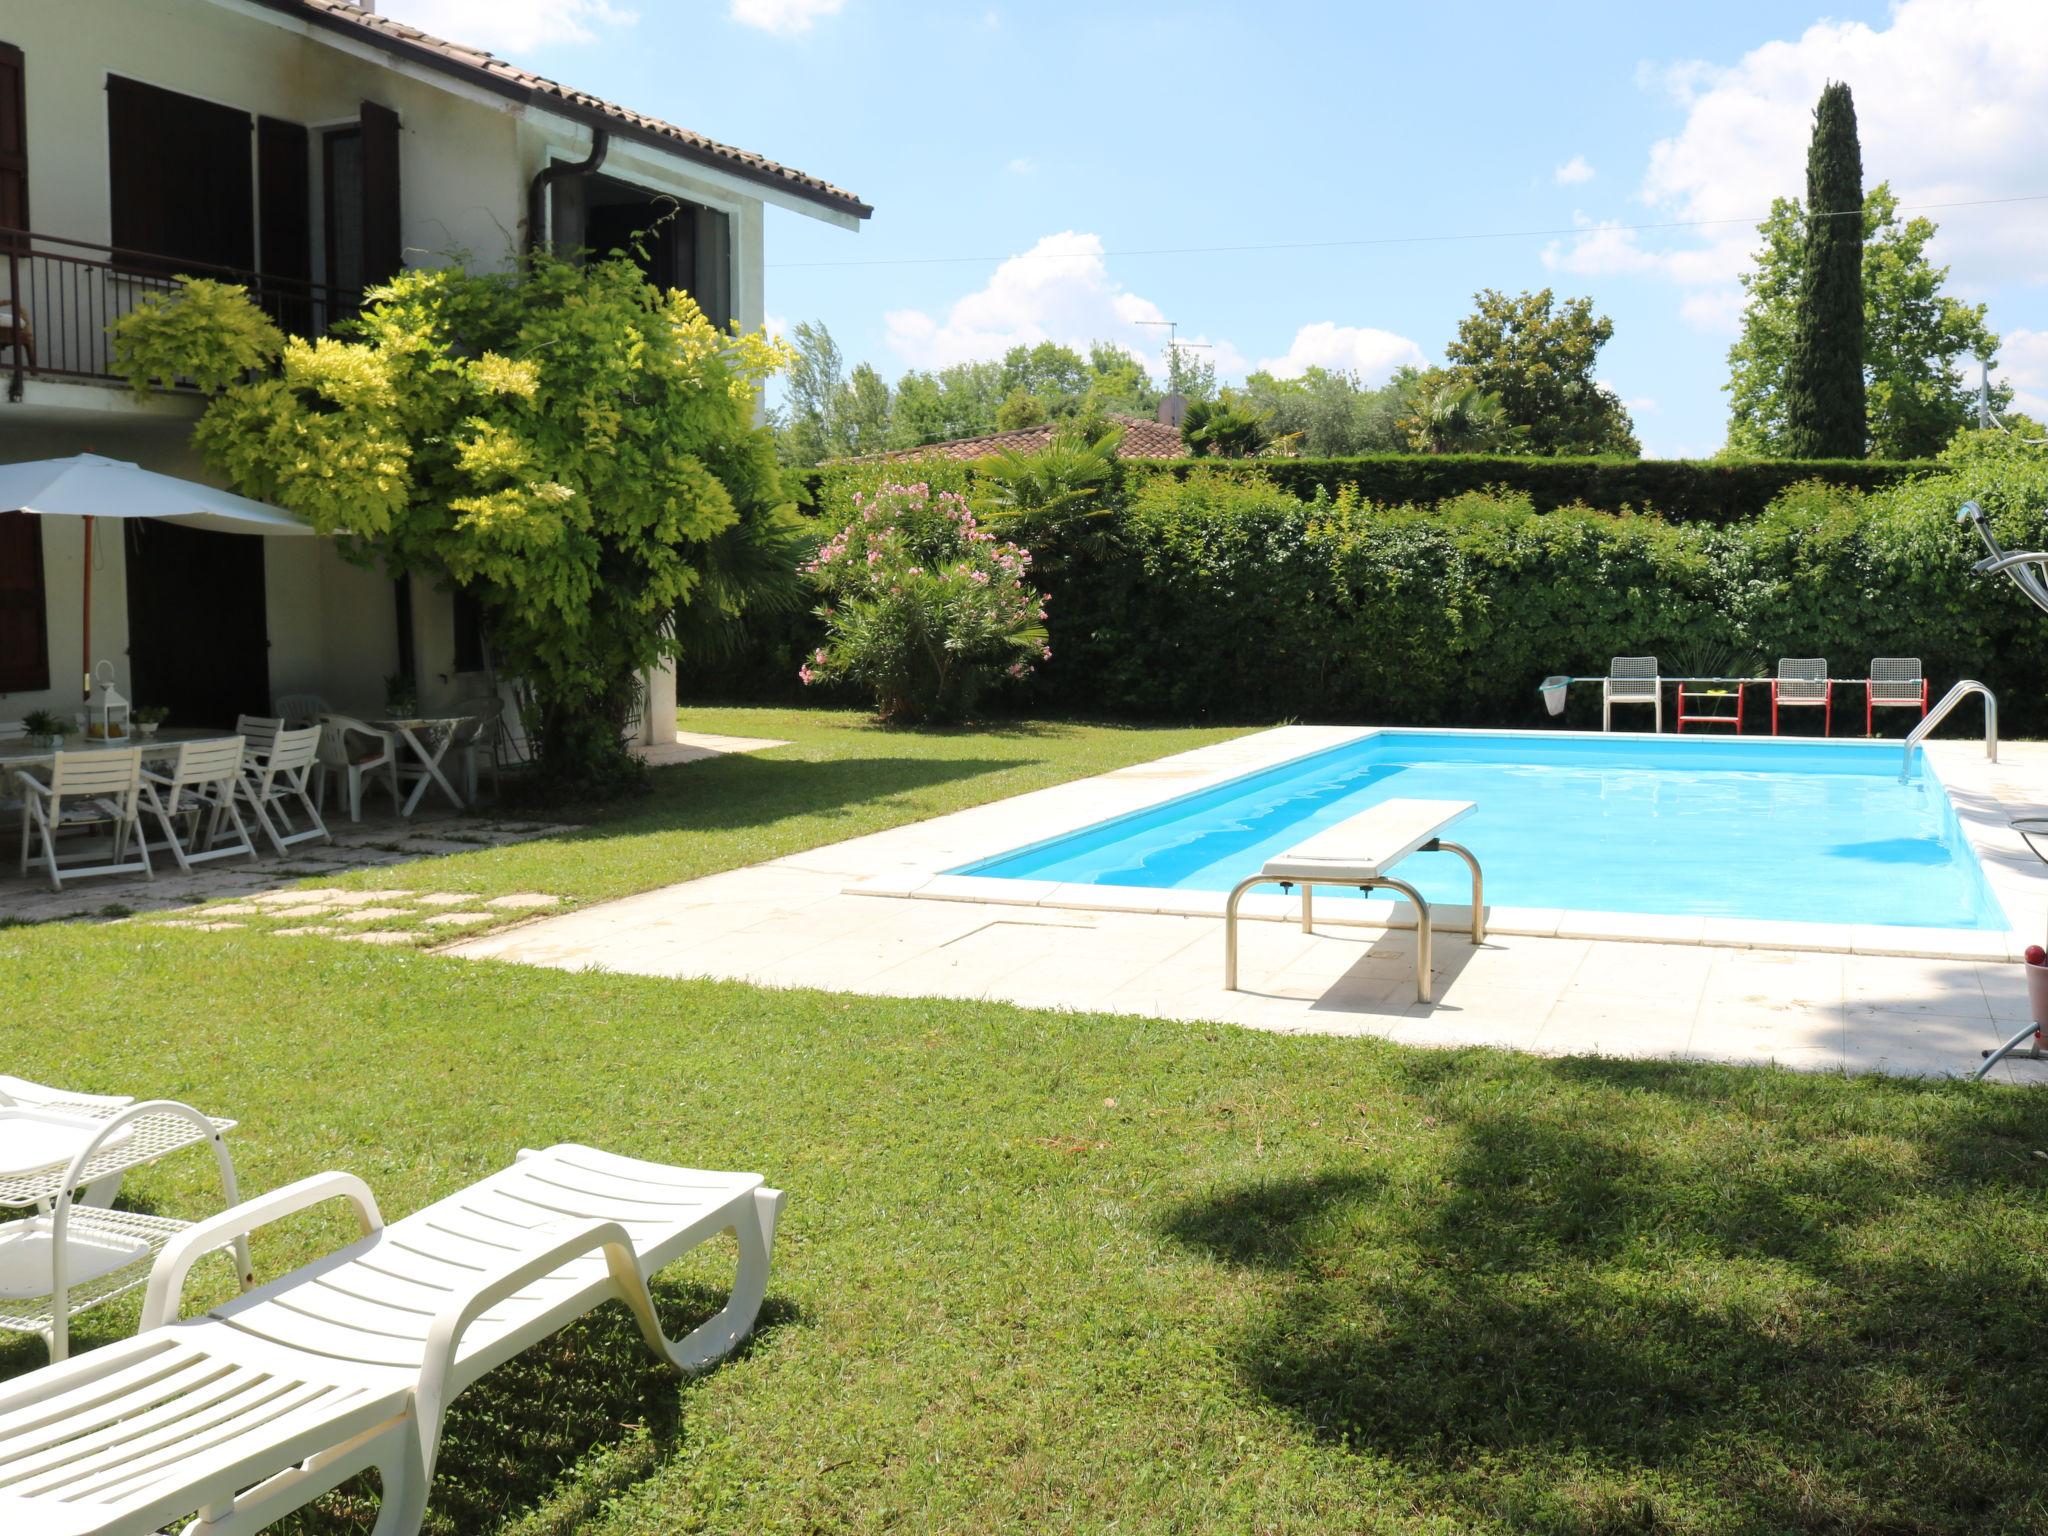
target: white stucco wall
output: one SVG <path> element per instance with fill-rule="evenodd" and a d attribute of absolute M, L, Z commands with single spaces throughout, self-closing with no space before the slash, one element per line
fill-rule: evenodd
<path fill-rule="evenodd" d="M 365 99 L 390 107 L 401 117 L 402 239 L 411 265 L 462 259 L 476 266 L 499 266 L 519 249 L 529 180 L 550 159 L 580 160 L 590 149 L 588 129 L 535 111 L 241 0 L 0 0 L 0 39 L 24 50 L 31 222 L 38 234 L 102 243 L 110 237 L 106 77 L 115 74 L 314 129 L 311 170 L 315 210 L 321 199 L 318 129 L 355 122 Z M 272 695 L 315 691 L 343 710 L 372 710 L 383 702 L 383 678 L 398 667 L 395 600 L 390 582 L 312 541 L 279 539 L 265 548 Z M 95 451 L 194 478 L 211 479 L 184 442 L 195 407 L 168 400 L 142 410 L 112 386 L 32 380 L 23 405 L 0 400 L 0 462 Z M 765 314 L 763 203 L 745 182 L 634 142 L 616 139 L 604 174 L 725 211 L 731 217 L 731 315 L 744 328 L 758 328 Z M 80 650 L 81 526 L 53 518 L 43 528 L 52 688 L 43 693 L 0 696 L 0 719 L 38 708 L 74 709 Z M 430 707 L 475 690 L 477 680 L 454 674 L 454 618 L 450 597 L 414 584 L 414 651 L 423 703 Z M 125 564 L 119 533 L 95 541 L 93 651 L 113 663 L 128 692 Z M 317 217 L 313 240 L 316 276 L 324 259 Z"/>

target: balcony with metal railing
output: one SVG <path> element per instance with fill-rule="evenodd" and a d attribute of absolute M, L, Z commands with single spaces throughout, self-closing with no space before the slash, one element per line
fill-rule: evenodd
<path fill-rule="evenodd" d="M 252 272 L 20 230 L 0 229 L 0 366 L 6 369 L 8 400 L 22 401 L 30 380 L 114 381 L 110 327 L 149 296 L 175 291 L 180 277 L 204 278 L 243 285 L 257 304 L 287 333 L 318 337 L 359 309 L 361 293 L 305 279 Z"/>

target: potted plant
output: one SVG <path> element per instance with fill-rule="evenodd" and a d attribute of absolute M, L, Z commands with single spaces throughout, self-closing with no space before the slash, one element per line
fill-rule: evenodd
<path fill-rule="evenodd" d="M 33 746 L 52 751 L 61 745 L 65 734 L 65 726 L 61 718 L 49 710 L 35 710 L 25 715 L 22 722 L 29 742 Z"/>
<path fill-rule="evenodd" d="M 419 704 L 417 682 L 403 673 L 387 675 L 384 680 L 385 688 L 385 705 L 388 717 L 395 719 L 407 719 L 417 715 Z"/>
<path fill-rule="evenodd" d="M 153 738 L 159 728 L 169 716 L 169 709 L 164 706 L 153 705 L 134 710 L 133 717 L 136 734 L 145 739 Z"/>

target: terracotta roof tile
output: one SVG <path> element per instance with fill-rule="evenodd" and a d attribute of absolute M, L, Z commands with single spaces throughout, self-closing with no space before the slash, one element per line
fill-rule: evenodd
<path fill-rule="evenodd" d="M 845 462 L 886 462 L 937 459 L 969 461 L 990 457 L 1002 452 L 1032 453 L 1049 445 L 1059 424 L 1047 423 L 1038 426 L 928 444 Z M 1116 456 L 1123 459 L 1171 459 L 1187 456 L 1179 428 L 1146 418 L 1117 414 L 1109 418 L 1125 428 Z"/>
<path fill-rule="evenodd" d="M 851 192 L 755 153 L 737 148 L 577 90 L 515 66 L 484 50 L 444 40 L 390 17 L 364 10 L 347 0 L 257 0 L 269 8 L 338 32 L 352 33 L 377 46 L 461 76 L 518 99 L 534 101 L 586 121 L 601 120 L 607 126 L 699 162 L 714 165 L 752 180 L 780 187 L 792 195 L 865 219 L 873 210 Z"/>

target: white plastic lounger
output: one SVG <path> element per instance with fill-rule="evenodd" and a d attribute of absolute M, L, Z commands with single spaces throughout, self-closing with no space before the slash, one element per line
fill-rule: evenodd
<path fill-rule="evenodd" d="M 1302 843 L 1266 861 L 1260 872 L 1236 884 L 1226 903 L 1225 989 L 1237 990 L 1237 930 L 1239 901 L 1250 888 L 1262 883 L 1278 883 L 1285 889 L 1302 886 L 1302 931 L 1312 932 L 1312 889 L 1317 885 L 1353 886 L 1363 891 L 1379 888 L 1396 890 L 1412 904 L 1417 914 L 1417 991 L 1419 1002 L 1431 1002 L 1432 920 L 1429 905 L 1413 886 L 1385 873 L 1414 852 L 1441 850 L 1462 856 L 1472 873 L 1471 934 L 1475 945 L 1484 941 L 1482 872 L 1476 858 L 1463 846 L 1442 840 L 1439 833 L 1475 812 L 1474 802 L 1393 798 L 1319 832 Z"/>
<path fill-rule="evenodd" d="M 165 1249 L 152 1272 L 138 1336 L 0 1385 L 0 1530 L 11 1536 L 142 1536 L 197 1510 L 186 1536 L 253 1534 L 362 1471 L 376 1469 L 384 1495 L 373 1536 L 411 1536 L 423 1521 L 446 1405 L 482 1375 L 608 1299 L 625 1301 L 654 1351 L 680 1372 L 710 1365 L 750 1332 L 764 1296 L 780 1195 L 757 1175 L 681 1169 L 565 1144 L 521 1157 L 512 1167 L 386 1227 L 364 1182 L 347 1173 L 318 1174 L 200 1223 Z M 366 1235 L 332 1254 L 192 1320 L 178 1320 L 182 1282 L 198 1256 L 270 1223 L 337 1197 L 353 1204 Z M 727 1228 L 739 1239 L 738 1276 L 725 1309 L 678 1342 L 666 1338 L 653 1309 L 646 1278 Z"/>

